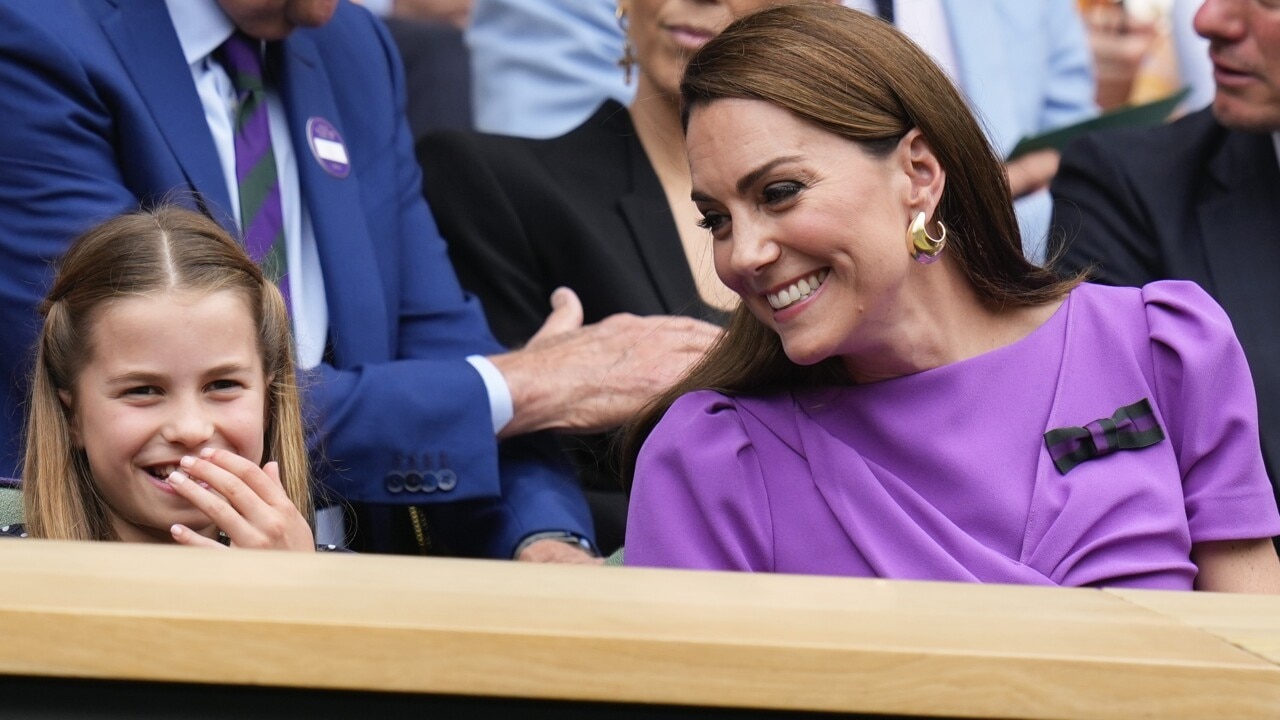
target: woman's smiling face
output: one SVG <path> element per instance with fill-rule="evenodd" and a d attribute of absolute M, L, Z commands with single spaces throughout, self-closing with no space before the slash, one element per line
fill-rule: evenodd
<path fill-rule="evenodd" d="M 932 212 L 932 204 L 923 200 L 914 155 L 924 143 L 918 132 L 911 131 L 883 157 L 876 157 L 859 144 L 825 130 L 765 101 L 723 98 L 693 109 L 687 134 L 695 201 L 711 232 L 717 273 L 762 323 L 778 332 L 789 359 L 805 366 L 833 356 L 867 356 L 890 343 L 916 266 L 909 255 L 906 230 L 915 211 Z"/>

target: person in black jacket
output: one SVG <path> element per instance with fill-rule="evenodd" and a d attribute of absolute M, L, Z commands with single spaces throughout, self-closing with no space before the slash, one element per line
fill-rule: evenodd
<path fill-rule="evenodd" d="M 1120 285 L 1139 285 L 1165 278 L 1196 280 L 1227 311 L 1249 362 L 1257 392 L 1262 448 L 1269 475 L 1280 496 L 1280 332 L 1276 331 L 1275 311 L 1280 307 L 1280 243 L 1275 231 L 1280 225 L 1280 165 L 1276 140 L 1280 127 L 1280 12 L 1251 1 L 1206 0 L 1195 17 L 1196 32 L 1209 39 L 1217 91 L 1211 106 L 1167 126 L 1096 134 L 1080 139 L 1067 148 L 1052 190 L 1055 199 L 1053 236 L 1061 254 L 1060 267 L 1067 273 L 1090 267 L 1097 281 Z"/>

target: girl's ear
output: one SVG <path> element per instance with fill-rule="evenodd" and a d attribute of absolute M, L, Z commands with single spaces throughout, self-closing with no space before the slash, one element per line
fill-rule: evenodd
<path fill-rule="evenodd" d="M 66 415 L 69 430 L 73 444 L 78 448 L 82 447 L 81 435 L 78 420 L 75 412 L 73 399 L 70 392 L 65 390 L 58 390 L 58 396 Z"/>
<path fill-rule="evenodd" d="M 904 135 L 899 145 L 904 170 L 910 183 L 909 203 L 915 212 L 924 211 L 927 218 L 932 218 L 935 209 L 940 202 L 945 184 L 945 172 L 926 137 L 918 129 L 914 128 Z"/>
<path fill-rule="evenodd" d="M 269 435 L 273 420 L 272 415 L 275 402 L 275 398 L 273 386 L 274 380 L 274 373 L 270 373 L 265 376 L 264 397 L 265 401 L 263 410 L 264 412 L 263 423 L 264 433 Z"/>

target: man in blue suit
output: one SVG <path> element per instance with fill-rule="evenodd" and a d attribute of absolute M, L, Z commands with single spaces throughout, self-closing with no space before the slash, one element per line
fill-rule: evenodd
<path fill-rule="evenodd" d="M 593 430 L 618 423 L 697 355 L 712 332 L 683 319 L 617 318 L 582 328 L 576 297 L 562 290 L 543 332 L 520 351 L 506 353 L 491 337 L 477 303 L 460 289 L 422 194 L 404 110 L 404 77 L 386 29 L 361 7 L 332 0 L 8 0 L 0 5 L 0 302 L 0 326 L 7 330 L 0 361 L 5 383 L 0 432 L 5 447 L 0 475 L 17 473 L 24 378 L 37 323 L 34 310 L 69 239 L 92 224 L 141 203 L 176 202 L 198 208 L 234 231 L 239 210 L 232 119 L 237 96 L 216 50 L 237 31 L 253 39 L 267 65 L 270 133 L 279 178 L 291 306 L 322 479 L 329 490 L 361 509 L 364 548 L 397 550 L 389 528 L 400 507 L 415 506 L 412 534 L 461 554 L 589 562 L 592 536 L 590 515 L 571 473 L 531 431 L 550 429 Z"/>

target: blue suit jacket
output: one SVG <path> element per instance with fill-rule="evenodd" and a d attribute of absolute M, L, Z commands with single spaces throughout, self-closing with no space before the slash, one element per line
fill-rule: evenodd
<path fill-rule="evenodd" d="M 590 518 L 571 473 L 528 441 L 510 448 L 501 468 L 484 384 L 464 356 L 500 352 L 477 303 L 460 289 L 425 201 L 405 116 L 402 68 L 390 38 L 379 21 L 357 6 L 344 2 L 324 28 L 297 30 L 282 43 L 281 95 L 294 141 L 303 201 L 312 216 L 327 294 L 333 360 L 304 377 L 307 405 L 323 450 L 328 488 L 352 502 L 397 504 L 489 499 L 457 506 L 476 521 L 467 531 L 484 537 L 481 544 L 461 544 L 463 553 L 509 556 L 521 536 L 541 530 L 568 530 L 590 537 Z M 0 357 L 0 371 L 15 381 L 24 375 L 38 323 L 34 310 L 51 277 L 51 267 L 71 238 L 97 221 L 160 197 L 196 206 L 230 227 L 226 186 L 192 78 L 162 0 L 6 0 L 0 7 L 0 245 L 0 323 L 7 335 Z M 352 167 L 346 178 L 332 177 L 313 159 L 304 128 L 313 116 L 330 121 L 344 138 Z M 9 442 L 1 475 L 16 467 L 22 383 L 7 383 L 0 435 Z"/>

